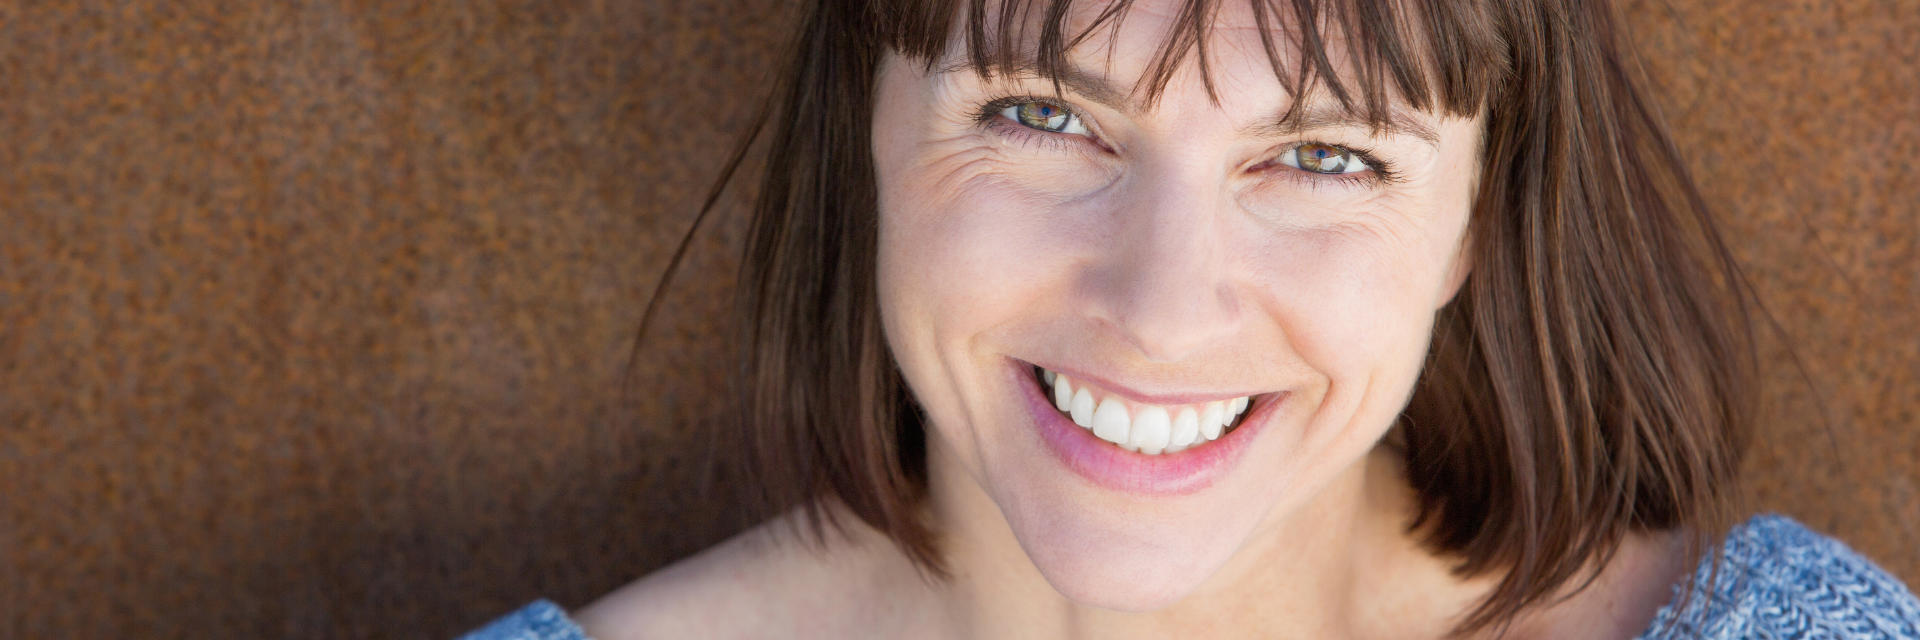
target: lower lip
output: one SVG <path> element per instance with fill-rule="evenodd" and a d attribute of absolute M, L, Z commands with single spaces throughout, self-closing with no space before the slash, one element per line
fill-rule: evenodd
<path fill-rule="evenodd" d="M 1069 469 L 1097 486 L 1114 491 L 1150 496 L 1176 496 L 1202 491 L 1232 469 L 1284 396 L 1275 394 L 1249 412 L 1238 426 L 1217 440 L 1172 454 L 1149 455 L 1124 450 L 1095 436 L 1058 411 L 1051 400 L 1042 396 L 1039 384 L 1033 379 L 1032 366 L 1015 361 L 1010 368 L 1013 380 L 1018 387 L 1048 449 Z"/>

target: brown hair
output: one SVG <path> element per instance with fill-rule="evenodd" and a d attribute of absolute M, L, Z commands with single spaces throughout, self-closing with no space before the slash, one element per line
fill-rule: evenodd
<path fill-rule="evenodd" d="M 1474 268 L 1460 294 L 1439 313 L 1427 366 L 1393 436 L 1404 442 L 1407 473 L 1423 501 L 1415 526 L 1434 550 L 1457 557 L 1462 576 L 1500 572 L 1494 592 L 1462 620 L 1457 632 L 1501 625 L 1602 566 L 1630 530 L 1674 529 L 1685 533 L 1695 558 L 1731 524 L 1734 473 L 1751 402 L 1754 356 L 1749 327 L 1750 294 L 1656 112 L 1617 18 L 1606 3 L 1505 0 L 1446 2 L 1251 0 L 1275 74 L 1294 97 L 1320 90 L 1377 125 L 1387 119 L 1391 101 L 1454 115 L 1486 114 L 1479 180 L 1465 250 Z M 934 533 L 920 517 L 926 479 L 923 419 L 886 350 L 875 292 L 877 214 L 868 118 L 880 59 L 891 50 L 931 68 L 959 32 L 971 68 L 984 75 L 1025 69 L 1054 78 L 1070 48 L 1123 20 L 1132 0 L 1115 1 L 1083 31 L 1065 32 L 1066 0 L 1004 0 L 990 13 L 986 0 L 818 1 L 808 11 L 778 89 L 701 209 L 697 228 L 763 128 L 769 160 L 758 193 L 741 273 L 743 432 L 732 454 L 760 518 L 801 505 L 816 540 L 835 522 L 830 500 L 890 537 L 924 571 L 944 576 Z M 1204 73 L 1214 1 L 1187 0 L 1142 81 L 1151 100 L 1193 49 Z M 1021 17 L 1040 16 L 1037 46 L 1023 50 L 1014 35 Z M 1346 79 L 1337 75 L 1327 51 L 1337 32 L 1352 66 Z M 1283 69 L 1281 47 L 1290 48 L 1298 68 Z"/>

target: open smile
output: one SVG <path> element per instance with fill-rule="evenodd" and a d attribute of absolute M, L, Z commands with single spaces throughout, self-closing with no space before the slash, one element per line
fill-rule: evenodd
<path fill-rule="evenodd" d="M 1127 450 L 1150 455 L 1170 454 L 1212 442 L 1235 429 L 1252 406 L 1254 396 L 1241 396 L 1207 402 L 1164 405 L 1136 402 L 1084 380 L 1073 380 L 1067 376 L 1035 365 L 1034 375 L 1061 414 L 1068 416 L 1077 426 L 1090 430 L 1096 437 Z"/>
<path fill-rule="evenodd" d="M 1010 370 L 1046 447 L 1068 468 L 1097 485 L 1116 491 L 1150 495 L 1179 495 L 1202 490 L 1231 469 L 1268 419 L 1284 402 L 1287 392 L 1205 398 L 1143 399 L 1106 388 L 1100 384 L 1015 360 Z"/>

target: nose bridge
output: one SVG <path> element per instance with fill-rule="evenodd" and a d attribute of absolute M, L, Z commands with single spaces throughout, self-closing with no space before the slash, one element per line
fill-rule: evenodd
<path fill-rule="evenodd" d="M 1226 276 L 1221 234 L 1225 203 L 1220 178 L 1186 163 L 1151 172 L 1127 190 L 1111 221 L 1116 227 L 1099 296 L 1105 319 L 1148 360 L 1176 361 L 1197 355 L 1225 340 L 1239 317 Z"/>

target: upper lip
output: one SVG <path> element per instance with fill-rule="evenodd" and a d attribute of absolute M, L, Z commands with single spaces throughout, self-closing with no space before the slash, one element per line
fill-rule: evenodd
<path fill-rule="evenodd" d="M 1066 376 L 1073 380 L 1085 380 L 1105 390 L 1119 395 L 1133 402 L 1151 405 L 1169 405 L 1200 404 L 1215 401 L 1224 401 L 1242 397 L 1260 396 L 1265 392 L 1249 392 L 1225 393 L 1206 391 L 1151 393 L 1138 390 L 1104 377 L 1087 373 L 1083 370 L 1046 364 L 1032 363 L 1032 365 Z"/>

